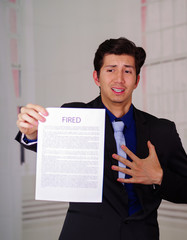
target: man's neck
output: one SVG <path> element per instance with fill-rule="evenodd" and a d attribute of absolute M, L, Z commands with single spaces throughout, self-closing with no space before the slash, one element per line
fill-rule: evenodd
<path fill-rule="evenodd" d="M 109 105 L 105 104 L 107 105 L 104 104 L 105 106 L 115 117 L 120 118 L 126 114 L 129 110 L 131 105 L 131 103 L 130 103 L 127 105 L 123 105 L 119 103 L 117 104 Z"/>

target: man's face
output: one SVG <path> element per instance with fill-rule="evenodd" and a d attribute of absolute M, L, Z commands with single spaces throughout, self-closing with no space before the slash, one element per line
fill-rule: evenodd
<path fill-rule="evenodd" d="M 135 61 L 134 57 L 125 54 L 121 55 L 109 54 L 104 57 L 103 61 L 103 65 L 100 70 L 100 74 L 98 78 L 96 70 L 93 75 L 96 85 L 100 87 L 102 101 L 105 106 L 109 109 L 111 109 L 111 107 L 115 107 L 120 106 L 124 108 L 129 108 L 131 104 L 132 100 L 132 95 L 133 91 L 137 86 L 139 82 L 139 76 L 140 75 L 136 76 Z"/>

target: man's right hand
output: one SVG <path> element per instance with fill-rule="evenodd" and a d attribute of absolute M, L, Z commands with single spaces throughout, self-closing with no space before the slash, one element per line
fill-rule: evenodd
<path fill-rule="evenodd" d="M 38 121 L 45 122 L 46 118 L 42 116 L 48 116 L 48 113 L 46 109 L 41 106 L 32 104 L 27 104 L 26 106 L 21 108 L 21 112 L 18 115 L 17 125 L 20 131 L 24 134 L 25 134 L 28 139 L 33 140 L 37 139 L 38 123 Z"/>

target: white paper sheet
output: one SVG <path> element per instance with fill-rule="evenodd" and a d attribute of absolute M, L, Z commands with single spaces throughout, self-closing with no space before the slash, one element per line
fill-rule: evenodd
<path fill-rule="evenodd" d="M 104 157 L 104 143 L 105 121 L 105 109 L 94 109 L 72 108 L 47 108 L 49 115 L 46 119 L 45 123 L 39 123 L 38 132 L 37 168 L 36 179 L 36 199 L 39 200 L 63 201 L 78 202 L 102 202 L 103 173 Z"/>

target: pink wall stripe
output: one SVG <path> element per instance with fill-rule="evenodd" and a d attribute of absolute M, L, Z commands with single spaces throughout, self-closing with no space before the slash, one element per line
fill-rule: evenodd
<path fill-rule="evenodd" d="M 11 64 L 16 64 L 17 66 L 18 62 L 18 52 L 17 39 L 12 38 L 10 41 L 10 50 L 11 60 Z"/>
<path fill-rule="evenodd" d="M 9 13 L 9 17 L 10 31 L 11 33 L 16 34 L 17 32 L 17 21 L 16 10 L 14 8 L 10 8 Z"/>
<path fill-rule="evenodd" d="M 146 20 L 147 6 L 144 4 L 146 4 L 146 0 L 141 0 L 142 5 L 141 8 L 141 22 L 142 38 L 142 45 L 145 50 L 146 48 L 146 38 L 145 34 L 146 30 Z M 142 84 L 143 100 L 143 108 L 146 112 L 147 108 L 147 104 L 146 89 L 146 67 L 143 67 L 142 70 Z"/>
<path fill-rule="evenodd" d="M 12 75 L 14 83 L 14 87 L 15 95 L 16 97 L 20 97 L 20 91 L 21 93 L 20 89 L 21 91 L 20 86 L 20 70 L 18 69 L 12 69 Z"/>

